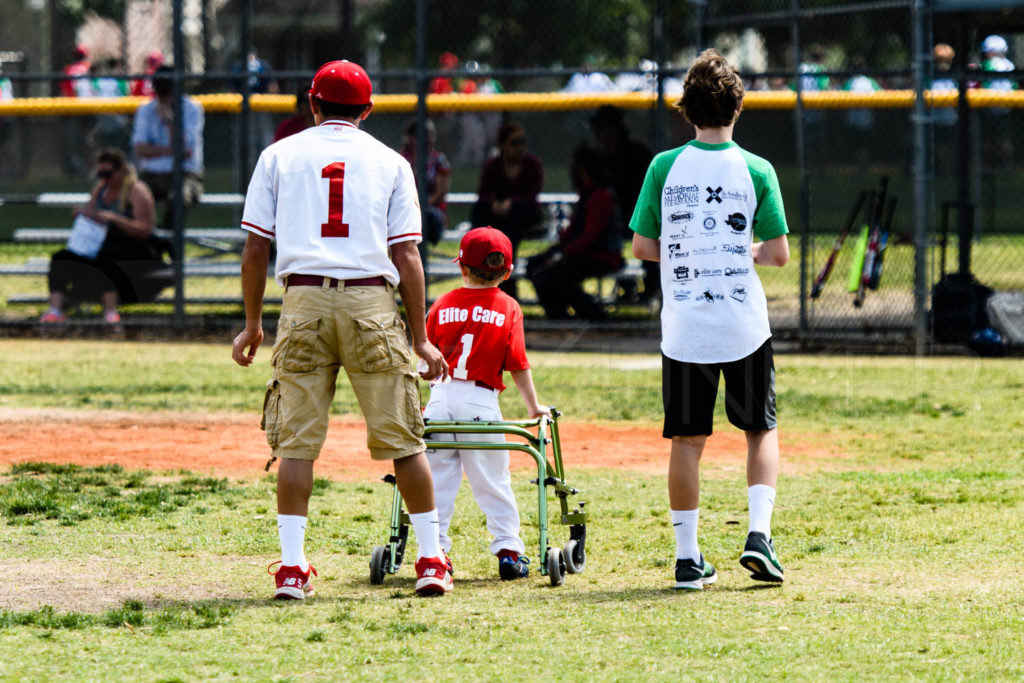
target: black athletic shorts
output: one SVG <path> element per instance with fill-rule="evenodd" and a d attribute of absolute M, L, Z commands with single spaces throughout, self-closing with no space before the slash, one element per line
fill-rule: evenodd
<path fill-rule="evenodd" d="M 663 437 L 711 435 L 720 373 L 725 379 L 726 413 L 731 424 L 745 431 L 761 431 L 776 428 L 776 411 L 775 374 L 771 341 L 769 338 L 759 349 L 743 359 L 725 363 L 703 364 L 681 362 L 663 356 L 663 375 L 662 384 L 665 415 Z"/>

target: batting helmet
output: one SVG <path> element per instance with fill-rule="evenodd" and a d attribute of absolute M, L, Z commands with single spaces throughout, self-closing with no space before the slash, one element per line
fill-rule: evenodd
<path fill-rule="evenodd" d="M 318 99 L 332 103 L 346 105 L 367 105 L 371 104 L 372 87 L 369 77 L 362 67 L 347 60 L 339 60 L 326 63 L 318 71 L 313 79 L 309 94 Z"/>

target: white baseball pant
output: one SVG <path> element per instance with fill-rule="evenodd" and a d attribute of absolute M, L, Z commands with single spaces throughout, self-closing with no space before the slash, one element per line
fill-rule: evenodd
<path fill-rule="evenodd" d="M 435 499 L 439 517 L 440 543 L 445 552 L 451 551 L 452 543 L 448 533 L 454 510 L 456 495 L 461 484 L 463 471 L 469 481 L 475 501 L 486 517 L 488 530 L 493 538 L 489 551 L 495 555 L 504 548 L 524 555 L 526 547 L 519 535 L 520 519 L 510 480 L 508 450 L 458 449 L 430 449 L 429 438 L 426 452 L 433 476 Z M 432 420 L 467 420 L 496 421 L 502 419 L 498 401 L 499 392 L 463 379 L 434 384 L 423 417 Z M 504 442 L 502 434 L 437 434 L 430 437 L 437 440 Z"/>

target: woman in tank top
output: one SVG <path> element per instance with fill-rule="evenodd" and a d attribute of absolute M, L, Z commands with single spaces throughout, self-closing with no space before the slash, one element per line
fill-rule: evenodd
<path fill-rule="evenodd" d="M 152 193 L 145 183 L 138 179 L 135 170 L 119 149 L 109 148 L 98 153 L 96 164 L 96 183 L 86 204 L 74 211 L 106 226 L 107 233 L 96 257 L 85 256 L 65 248 L 52 256 L 49 274 L 50 306 L 41 319 L 42 324 L 66 322 L 64 307 L 68 298 L 77 301 L 99 299 L 103 305 L 105 322 L 112 326 L 121 324 L 117 303 L 130 303 L 153 298 L 164 285 L 157 285 L 151 276 L 154 266 L 163 267 L 161 251 L 153 233 L 155 211 Z"/>

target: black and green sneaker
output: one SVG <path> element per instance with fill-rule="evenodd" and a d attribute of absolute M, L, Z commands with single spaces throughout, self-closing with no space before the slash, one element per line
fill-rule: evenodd
<path fill-rule="evenodd" d="M 712 584 L 717 581 L 717 573 L 713 565 L 705 561 L 702 554 L 698 563 L 691 559 L 677 559 L 675 570 L 675 589 L 692 590 L 701 590 L 704 585 Z"/>
<path fill-rule="evenodd" d="M 781 583 L 784 579 L 784 572 L 775 552 L 771 541 L 762 532 L 749 532 L 744 549 L 738 562 L 751 573 L 751 578 L 758 581 Z"/>

